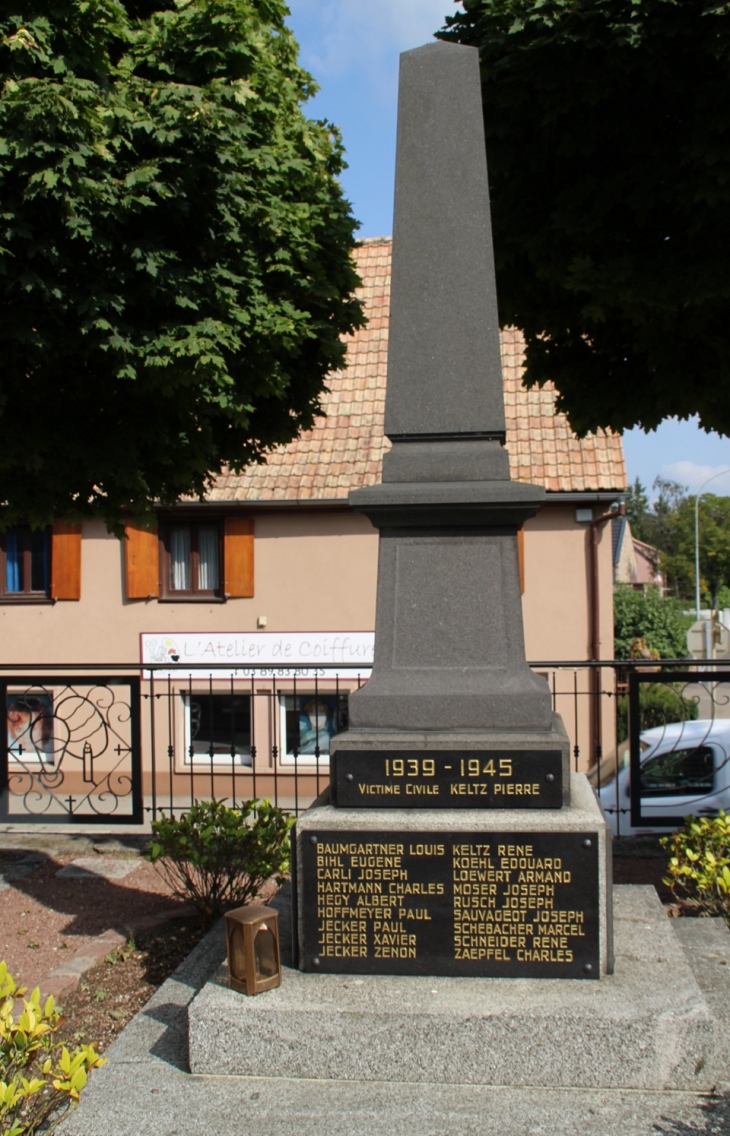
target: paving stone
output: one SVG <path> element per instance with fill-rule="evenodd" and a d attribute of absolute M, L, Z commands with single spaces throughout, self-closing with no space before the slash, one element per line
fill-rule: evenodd
<path fill-rule="evenodd" d="M 98 855 L 77 858 L 57 871 L 56 876 L 65 878 L 86 879 L 102 878 L 109 880 L 124 879 L 138 867 L 140 861 L 136 859 Z"/>

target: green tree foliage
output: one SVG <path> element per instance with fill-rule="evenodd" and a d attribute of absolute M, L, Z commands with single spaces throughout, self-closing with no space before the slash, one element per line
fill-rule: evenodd
<path fill-rule="evenodd" d="M 681 606 L 670 597 L 662 598 L 657 588 L 649 587 L 642 591 L 627 585 L 618 585 L 614 592 L 614 652 L 617 659 L 628 659 L 635 653 L 634 646 L 637 640 L 643 640 L 650 651 L 657 653 L 659 658 L 682 658 L 687 655 L 686 632 L 692 620 L 682 614 Z"/>
<path fill-rule="evenodd" d="M 695 599 L 695 495 L 688 495 L 684 486 L 658 477 L 653 484 L 658 493 L 653 505 L 649 506 L 646 491 L 638 478 L 628 493 L 627 511 L 633 535 L 656 547 L 660 553 L 660 566 L 672 595 L 689 603 Z M 702 604 L 715 609 L 726 607 L 730 601 L 730 498 L 706 493 L 700 497 L 699 509 L 700 588 Z"/>
<path fill-rule="evenodd" d="M 355 224 L 337 181 L 344 155 L 334 127 L 306 119 L 300 106 L 317 88 L 298 63 L 284 0 L 24 0 L 9 0 L 0 13 L 0 311 L 1 391 L 0 524 L 99 515 L 116 529 L 127 510 L 144 516 L 155 499 L 167 504 L 186 494 L 201 495 L 224 464 L 236 471 L 313 424 L 328 371 L 344 366 L 343 334 L 363 324 L 351 254 Z"/>
<path fill-rule="evenodd" d="M 730 498 L 703 493 L 699 503 L 700 588 L 702 604 L 717 609 L 721 590 L 730 584 Z M 693 600 L 695 593 L 695 496 L 684 499 L 672 514 L 670 520 L 671 542 L 661 561 L 670 589 L 678 596 Z"/>
<path fill-rule="evenodd" d="M 633 536 L 652 545 L 664 553 L 676 552 L 676 535 L 674 522 L 677 511 L 687 499 L 686 488 L 675 482 L 657 476 L 653 485 L 656 495 L 654 502 L 650 505 L 645 488 L 638 478 L 629 490 L 627 501 L 627 515 L 630 521 Z"/>
<path fill-rule="evenodd" d="M 637 539 L 648 541 L 646 534 L 646 520 L 650 512 L 650 503 L 645 488 L 638 477 L 629 488 L 626 497 L 626 515 L 631 527 L 631 532 Z"/>
<path fill-rule="evenodd" d="M 730 238 L 730 7 L 712 0 L 465 0 L 462 11 L 447 19 L 442 37 L 481 48 L 484 110 L 501 324 L 521 327 L 527 339 L 527 386 L 553 381 L 559 391 L 558 404 L 579 436 L 597 428 L 656 427 L 664 417 L 699 415 L 702 427 L 730 434 L 730 338 L 727 334 L 728 280 L 726 251 Z"/>

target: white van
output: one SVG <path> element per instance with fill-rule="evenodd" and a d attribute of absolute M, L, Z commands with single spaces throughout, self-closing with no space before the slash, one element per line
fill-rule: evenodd
<path fill-rule="evenodd" d="M 641 807 L 643 816 L 655 818 L 695 815 L 700 816 L 714 816 L 721 809 L 730 813 L 730 720 L 720 719 L 667 724 L 644 731 L 641 735 Z M 677 825 L 670 822 L 666 825 L 634 827 L 631 823 L 629 768 L 625 766 L 612 779 L 597 790 L 599 800 L 605 812 L 614 835 L 672 832 Z"/>

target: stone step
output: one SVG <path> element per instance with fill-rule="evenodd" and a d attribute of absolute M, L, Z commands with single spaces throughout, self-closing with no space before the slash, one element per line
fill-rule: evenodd
<path fill-rule="evenodd" d="M 286 967 L 281 988 L 250 999 L 227 989 L 225 969 L 205 985 L 189 1007 L 190 1068 L 193 1073 L 247 1077 L 276 1076 L 292 1080 L 506 1086 L 533 1088 L 673 1090 L 708 1091 L 716 1081 L 716 1025 L 713 1013 L 693 973 L 686 954 L 652 887 L 615 887 L 616 974 L 598 981 L 519 979 L 515 980 L 307 974 Z"/>

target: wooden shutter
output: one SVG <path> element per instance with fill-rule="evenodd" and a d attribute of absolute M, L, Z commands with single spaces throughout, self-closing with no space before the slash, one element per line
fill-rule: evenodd
<path fill-rule="evenodd" d="M 525 576 L 524 553 L 524 530 L 520 529 L 517 534 L 518 544 L 518 555 L 519 567 L 520 589 L 522 595 L 525 591 Z"/>
<path fill-rule="evenodd" d="M 52 526 L 51 535 L 51 598 L 55 600 L 66 600 L 79 601 L 81 594 L 81 524 L 73 524 L 57 523 Z"/>
<path fill-rule="evenodd" d="M 254 597 L 254 526 L 252 518 L 225 517 L 224 528 L 224 592 L 229 597 Z"/>
<path fill-rule="evenodd" d="M 124 554 L 125 558 L 125 578 L 126 598 L 130 600 L 155 598 L 159 596 L 159 544 L 157 530 L 144 528 L 131 522 L 125 528 Z"/>

